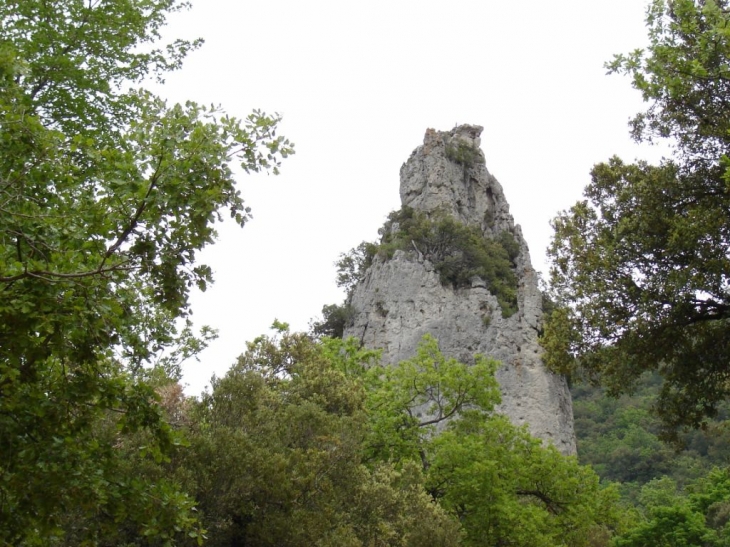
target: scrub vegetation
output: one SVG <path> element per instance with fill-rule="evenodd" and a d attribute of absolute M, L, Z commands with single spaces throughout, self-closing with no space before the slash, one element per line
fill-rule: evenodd
<path fill-rule="evenodd" d="M 515 262 L 519 254 L 519 245 L 511 233 L 502 231 L 496 239 L 483 236 L 479 228 L 464 225 L 449 215 L 443 214 L 426 215 L 409 207 L 391 213 L 383 227 L 379 230 L 381 238 L 379 243 L 364 242 L 346 254 L 342 255 L 337 263 L 338 275 L 338 285 L 346 289 L 349 294 L 376 257 L 389 261 L 398 249 L 421 257 L 432 263 L 443 285 L 458 289 L 471 286 L 473 278 L 478 277 L 485 281 L 489 289 L 498 299 L 504 317 L 509 317 L 517 311 L 517 277 L 514 272 Z"/>
<path fill-rule="evenodd" d="M 351 322 L 354 312 L 350 303 L 353 291 L 375 259 L 388 260 L 399 250 L 429 261 L 439 275 L 441 283 L 456 290 L 471 287 L 475 278 L 480 278 L 497 298 L 503 317 L 509 317 L 518 311 L 517 296 L 517 277 L 515 271 L 515 263 L 520 251 L 519 244 L 510 232 L 503 231 L 494 239 L 484 236 L 479 228 L 464 225 L 449 215 L 439 213 L 429 216 L 408 206 L 390 213 L 386 222 L 380 229 L 380 242 L 365 242 L 341 255 L 337 263 L 337 285 L 345 289 L 347 294 L 344 304 L 325 305 L 322 310 L 322 320 L 312 323 L 313 334 L 341 337 L 345 329 Z"/>

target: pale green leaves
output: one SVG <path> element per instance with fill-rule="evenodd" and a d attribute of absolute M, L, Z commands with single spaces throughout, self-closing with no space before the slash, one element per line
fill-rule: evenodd
<path fill-rule="evenodd" d="M 370 368 L 367 373 L 368 398 L 367 403 L 371 424 L 371 438 L 368 443 L 373 456 L 384 460 L 423 459 L 426 446 L 436 428 L 443 429 L 449 421 L 457 421 L 465 415 L 475 414 L 482 418 L 488 416 L 500 399 L 499 388 L 493 376 L 498 363 L 479 356 L 474 365 L 467 365 L 452 358 L 447 358 L 439 351 L 437 341 L 427 334 L 419 346 L 415 357 L 394 367 L 386 366 Z"/>

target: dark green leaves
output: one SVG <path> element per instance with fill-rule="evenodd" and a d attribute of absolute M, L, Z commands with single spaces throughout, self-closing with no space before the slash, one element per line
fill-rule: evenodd
<path fill-rule="evenodd" d="M 217 108 L 193 104 L 169 105 L 145 90 L 133 88 L 147 77 L 180 67 L 183 57 L 200 42 L 177 41 L 159 48 L 155 43 L 168 14 L 188 6 L 174 0 L 6 1 L 0 7 L 0 440 L 0 543 L 48 545 L 56 536 L 70 543 L 97 542 L 120 543 L 117 533 L 141 534 L 153 541 L 168 541 L 179 532 L 196 533 L 190 499 L 160 478 L 160 468 L 178 441 L 161 416 L 150 380 L 163 384 L 165 373 L 176 374 L 175 359 L 192 355 L 205 343 L 192 337 L 189 327 L 179 336 L 176 321 L 189 315 L 188 296 L 193 286 L 203 289 L 212 281 L 210 268 L 197 262 L 197 253 L 215 239 L 214 223 L 229 215 L 241 226 L 251 217 L 235 185 L 236 162 L 244 171 L 277 170 L 280 159 L 292 152 L 289 142 L 275 134 L 279 117 L 256 112 L 239 121 Z M 152 372 L 144 368 L 164 355 L 160 370 Z M 136 476 L 142 469 L 150 471 L 144 481 Z"/>
<path fill-rule="evenodd" d="M 209 545 L 249 544 L 278 546 L 317 545 L 329 546 L 375 544 L 390 546 L 447 546 L 459 544 L 458 524 L 431 500 L 423 488 L 423 476 L 412 463 L 397 467 L 387 462 L 364 466 L 362 444 L 368 430 L 363 375 L 376 358 L 375 352 L 359 349 L 354 341 L 324 340 L 316 342 L 303 334 L 292 334 L 280 323 L 280 337 L 259 337 L 224 377 L 214 381 L 212 392 L 193 408 L 193 424 L 190 432 L 191 448 L 177 471 L 195 494 L 209 534 Z"/>
<path fill-rule="evenodd" d="M 520 249 L 511 233 L 503 232 L 495 239 L 485 237 L 478 228 L 464 225 L 449 216 L 437 216 L 431 219 L 421 212 L 406 207 L 390 214 L 387 223 L 380 231 L 382 237 L 379 245 L 370 244 L 363 256 L 372 257 L 377 253 L 388 259 L 397 250 L 419 253 L 433 264 L 440 277 L 442 284 L 457 288 L 470 287 L 474 276 L 484 279 L 491 293 L 498 297 L 504 318 L 517 312 L 517 280 L 514 270 L 514 261 Z M 370 263 L 373 259 L 361 260 L 361 268 Z M 344 259 L 339 265 L 345 265 Z"/>
<path fill-rule="evenodd" d="M 730 199 L 728 195 L 727 155 L 729 151 L 730 106 L 727 102 L 730 67 L 729 17 L 726 1 L 653 1 L 647 17 L 650 44 L 647 50 L 617 56 L 609 66 L 610 70 L 628 73 L 650 106 L 632 122 L 636 139 L 670 138 L 676 149 L 675 157 L 654 166 L 641 162 L 627 164 L 616 157 L 594 167 L 584 200 L 552 221 L 556 233 L 549 251 L 553 261 L 552 282 L 556 298 L 566 307 L 552 318 L 546 330 L 547 361 L 554 370 L 568 371 L 577 364 L 616 394 L 628 389 L 644 370 L 658 370 L 667 381 L 657 406 L 671 438 L 677 428 L 700 425 L 706 416 L 712 416 L 719 402 L 730 395 L 730 355 L 727 344 L 730 298 L 728 290 L 730 231 Z"/>

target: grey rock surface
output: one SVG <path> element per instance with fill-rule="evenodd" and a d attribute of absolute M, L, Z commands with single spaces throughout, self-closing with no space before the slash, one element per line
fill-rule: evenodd
<path fill-rule="evenodd" d="M 565 378 L 550 372 L 543 366 L 538 338 L 542 316 L 542 300 L 536 272 L 532 268 L 528 248 L 519 226 L 515 225 L 501 186 L 486 169 L 484 156 L 479 147 L 482 127 L 463 124 L 448 132 L 427 130 L 423 145 L 418 147 L 402 167 L 400 192 L 402 204 L 428 214 L 446 212 L 466 224 L 478 226 L 486 236 L 493 237 L 505 230 L 511 232 L 520 246 L 520 252 L 515 261 L 518 280 L 518 312 L 507 318 L 502 317 L 501 308 L 483 280 L 475 277 L 469 288 L 457 289 L 443 286 L 432 264 L 418 253 L 399 251 L 389 260 L 377 257 L 353 292 L 350 303 L 355 312 L 353 322 L 345 331 L 345 335 L 358 337 L 366 347 L 382 349 L 384 362 L 393 364 L 413 356 L 423 334 L 430 333 L 437 339 L 444 354 L 470 363 L 477 353 L 493 357 L 503 363 L 496 374 L 503 394 L 499 410 L 518 425 L 526 424 L 533 435 L 552 444 L 564 454 L 574 454 L 576 450 L 571 399 Z M 461 150 L 469 153 L 468 161 L 454 161 L 455 153 Z"/>

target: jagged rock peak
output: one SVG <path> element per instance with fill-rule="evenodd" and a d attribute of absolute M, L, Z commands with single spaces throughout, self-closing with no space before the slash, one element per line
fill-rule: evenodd
<path fill-rule="evenodd" d="M 469 363 L 477 353 L 493 357 L 503 363 L 496 374 L 502 393 L 501 411 L 517 425 L 526 424 L 533 435 L 553 444 L 563 453 L 572 454 L 576 452 L 571 399 L 565 378 L 547 371 L 542 362 L 538 334 L 542 327 L 542 296 L 538 287 L 538 277 L 531 265 L 528 249 L 520 230 L 514 223 L 501 184 L 487 171 L 483 152 L 479 149 L 482 126 L 462 125 L 447 132 L 427 130 L 423 145 L 418 147 L 402 167 L 400 191 L 402 203 L 429 216 L 448 214 L 465 224 L 480 227 L 485 237 L 498 237 L 502 231 L 511 232 L 520 250 L 513 260 L 517 310 L 506 314 L 486 279 L 475 279 L 470 286 L 454 288 L 443 284 L 434 264 L 419 252 L 398 249 L 391 258 L 377 256 L 353 290 L 349 300 L 354 315 L 344 335 L 359 338 L 365 347 L 382 349 L 383 362 L 394 364 L 413 356 L 424 334 L 429 333 L 437 339 L 443 354 Z"/>
<path fill-rule="evenodd" d="M 514 224 L 501 184 L 487 171 L 484 155 L 480 148 L 482 127 L 477 125 L 460 125 L 450 131 L 444 132 L 428 129 L 425 134 L 424 143 L 415 150 L 401 168 L 400 196 L 402 204 L 425 213 L 446 212 L 466 224 L 481 227 L 484 234 L 493 234 L 505 230 L 513 231 Z"/>

